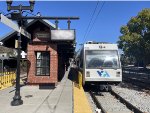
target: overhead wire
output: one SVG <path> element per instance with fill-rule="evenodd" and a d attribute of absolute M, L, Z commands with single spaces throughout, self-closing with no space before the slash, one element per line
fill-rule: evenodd
<path fill-rule="evenodd" d="M 95 7 L 90 20 L 88 26 L 87 26 L 85 34 L 83 39 L 85 39 L 86 36 L 88 32 L 90 26 L 92 22 L 94 16 L 98 7 L 99 1 L 98 1 Z"/>
<path fill-rule="evenodd" d="M 104 1 L 101 6 L 101 7 L 98 12 L 93 22 L 91 27 L 88 32 L 84 40 L 84 42 L 85 42 L 87 38 L 89 33 L 90 33 L 93 28 L 96 21 L 103 8 L 105 4 L 105 1 Z"/>

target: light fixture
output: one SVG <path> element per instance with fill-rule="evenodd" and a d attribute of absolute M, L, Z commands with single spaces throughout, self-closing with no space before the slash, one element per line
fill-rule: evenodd
<path fill-rule="evenodd" d="M 11 5 L 13 1 L 11 0 L 6 0 L 7 6 L 7 11 L 10 11 L 11 9 Z"/>
<path fill-rule="evenodd" d="M 30 5 L 31 4 L 35 4 L 35 0 L 29 0 Z"/>
<path fill-rule="evenodd" d="M 33 12 L 35 1 L 36 0 L 31 0 L 29 1 L 30 5 L 30 9 L 31 7 L 30 11 Z"/>
<path fill-rule="evenodd" d="M 10 4 L 11 5 L 13 1 L 11 0 L 6 0 L 7 4 Z"/>

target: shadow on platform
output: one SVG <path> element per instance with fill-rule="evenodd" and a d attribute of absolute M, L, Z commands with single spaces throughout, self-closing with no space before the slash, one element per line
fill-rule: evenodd
<path fill-rule="evenodd" d="M 49 89 L 55 89 L 56 88 L 55 84 L 39 84 L 39 89 L 41 90 L 44 89 L 42 90 Z"/>

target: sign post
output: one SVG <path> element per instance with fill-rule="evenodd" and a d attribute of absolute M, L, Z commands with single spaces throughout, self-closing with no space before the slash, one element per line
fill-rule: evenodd
<path fill-rule="evenodd" d="M 22 15 L 22 10 L 30 10 L 32 12 L 33 10 L 35 1 L 34 0 L 30 0 L 30 6 L 21 6 L 23 5 L 16 6 L 12 6 L 12 0 L 8 0 L 6 1 L 7 5 L 7 9 L 8 11 L 13 10 L 18 10 L 15 12 L 11 12 L 11 17 L 5 17 L 4 15 L 0 14 L 0 22 L 1 22 L 18 32 L 18 51 L 17 64 L 17 68 L 16 85 L 15 96 L 13 97 L 13 101 L 11 103 L 12 106 L 15 106 L 23 104 L 23 101 L 21 100 L 20 91 L 20 62 L 21 44 L 21 34 L 30 39 L 31 39 L 31 34 L 24 30 L 22 26 L 22 20 L 33 19 L 39 19 L 56 20 L 68 20 L 68 31 L 62 30 L 58 30 L 58 21 L 56 21 L 56 28 L 57 30 L 50 32 L 53 34 L 51 40 L 54 41 L 74 41 L 75 39 L 75 32 L 72 30 L 70 30 L 70 25 L 71 21 L 69 20 L 75 20 L 80 18 L 78 17 L 42 17 L 38 16 L 30 17 L 26 16 L 28 17 Z M 45 37 L 49 36 L 49 34 L 47 35 L 38 34 L 37 36 L 41 37 Z M 15 23 L 11 20 L 10 19 L 16 20 L 20 22 L 20 24 L 17 24 Z"/>
<path fill-rule="evenodd" d="M 20 62 L 21 54 L 20 56 L 21 52 L 21 34 L 22 33 L 18 32 L 18 46 L 17 51 L 18 49 L 17 62 L 17 70 L 16 74 L 17 72 L 16 81 L 16 89 L 15 94 L 13 98 L 13 101 L 11 103 L 12 106 L 22 105 L 23 104 L 23 100 L 21 99 L 20 92 Z"/>
<path fill-rule="evenodd" d="M 18 32 L 19 32 L 26 37 L 30 39 L 31 39 L 31 34 L 26 31 L 21 27 L 21 28 L 15 23 L 11 20 L 7 18 L 7 17 L 2 14 L 0 15 L 1 17 L 0 21 L 4 24 L 8 26 Z"/>
<path fill-rule="evenodd" d="M 21 25 L 20 26 L 15 23 L 11 20 L 6 17 L 2 14 L 0 16 L 0 19 L 1 17 L 0 21 L 11 28 L 18 32 L 18 46 L 17 48 L 18 52 L 17 61 L 17 65 L 16 80 L 16 87 L 15 94 L 13 98 L 13 101 L 11 103 L 12 106 L 22 105 L 23 104 L 23 100 L 21 99 L 20 92 L 20 59 L 21 55 L 20 57 L 21 51 L 21 34 L 30 39 L 31 39 L 31 35 L 26 31 L 22 28 L 22 23 L 22 19 L 19 19 L 19 20 L 21 23 Z M 20 13 L 21 15 L 21 12 Z"/>

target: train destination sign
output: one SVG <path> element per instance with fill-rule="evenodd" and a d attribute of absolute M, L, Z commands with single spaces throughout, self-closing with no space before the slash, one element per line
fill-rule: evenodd
<path fill-rule="evenodd" d="M 73 41 L 75 38 L 75 30 L 51 30 L 51 40 L 56 41 Z"/>
<path fill-rule="evenodd" d="M 31 34 L 30 34 L 22 28 L 20 27 L 15 23 L 11 20 L 7 18 L 7 17 L 2 14 L 0 14 L 0 21 L 11 28 L 18 32 L 20 32 L 20 33 L 28 38 L 31 38 Z"/>

